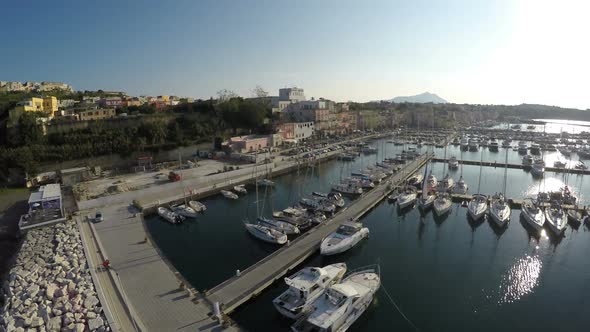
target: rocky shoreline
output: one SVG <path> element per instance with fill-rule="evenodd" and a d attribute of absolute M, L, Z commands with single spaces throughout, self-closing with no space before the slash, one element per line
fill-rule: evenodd
<path fill-rule="evenodd" d="M 93 283 L 82 245 L 79 230 L 74 221 L 67 222 L 28 231 L 21 248 L 17 255 L 15 263 L 0 290 L 4 294 L 5 302 L 0 309 L 0 332 L 65 331 L 110 331 Z"/>

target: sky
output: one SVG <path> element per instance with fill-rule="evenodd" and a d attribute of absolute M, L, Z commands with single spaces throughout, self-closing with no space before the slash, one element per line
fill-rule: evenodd
<path fill-rule="evenodd" d="M 124 91 L 132 95 L 172 95 L 209 98 L 222 89 L 230 89 L 243 96 L 251 96 L 253 87 L 260 85 L 272 95 L 278 95 L 278 88 L 293 86 L 303 87 L 307 97 L 322 97 L 338 101 L 365 101 L 386 99 L 430 91 L 454 103 L 503 104 L 534 103 L 590 109 L 590 18 L 590 1 L 500 0 L 396 1 L 347 0 L 247 1 L 211 0 L 177 1 L 3 1 L 0 25 L 0 81 L 59 81 L 71 84 L 78 90 L 109 90 Z"/>

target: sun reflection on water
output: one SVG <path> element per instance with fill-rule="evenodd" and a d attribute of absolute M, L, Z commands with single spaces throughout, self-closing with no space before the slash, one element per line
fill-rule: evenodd
<path fill-rule="evenodd" d="M 510 268 L 508 272 L 503 275 L 498 291 L 499 291 L 499 298 L 497 303 L 500 305 L 514 302 L 531 293 L 538 284 L 540 275 L 542 268 L 542 263 L 537 256 L 526 256 L 521 258 Z"/>

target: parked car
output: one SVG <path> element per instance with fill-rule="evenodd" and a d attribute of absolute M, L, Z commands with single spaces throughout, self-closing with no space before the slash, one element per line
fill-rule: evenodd
<path fill-rule="evenodd" d="M 102 222 L 104 220 L 103 216 L 101 212 L 96 212 L 94 220 L 96 222 Z"/>

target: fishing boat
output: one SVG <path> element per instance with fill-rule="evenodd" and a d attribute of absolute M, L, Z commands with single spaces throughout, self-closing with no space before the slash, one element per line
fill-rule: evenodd
<path fill-rule="evenodd" d="M 406 186 L 403 191 L 398 197 L 397 202 L 399 208 L 402 209 L 412 206 L 416 201 L 417 199 L 417 193 L 415 188 L 411 186 Z"/>
<path fill-rule="evenodd" d="M 448 168 L 451 169 L 457 169 L 459 167 L 459 163 L 456 157 L 455 156 L 451 156 L 448 162 Z"/>
<path fill-rule="evenodd" d="M 291 319 L 298 319 L 303 315 L 313 310 L 312 303 L 323 294 L 326 289 L 332 285 L 341 281 L 347 269 L 346 263 L 337 263 L 321 267 L 306 267 L 291 276 L 283 279 L 289 288 L 279 296 L 273 300 L 273 304 L 279 313 Z"/>
<path fill-rule="evenodd" d="M 173 207 L 172 206 L 172 211 L 179 215 L 184 217 L 187 218 L 197 218 L 197 213 L 194 209 L 189 206 L 183 204 Z"/>
<path fill-rule="evenodd" d="M 313 303 L 311 312 L 298 320 L 290 329 L 295 332 L 342 332 L 348 330 L 353 323 L 360 317 L 369 306 L 381 284 L 381 278 L 378 265 L 377 267 L 367 267 L 360 270 L 351 272 L 345 276 L 341 283 L 335 284 L 326 289 L 324 295 L 317 298 Z"/>
<path fill-rule="evenodd" d="M 261 216 L 257 218 L 258 224 L 263 226 L 268 227 L 283 233 L 287 235 L 299 234 L 300 232 L 298 227 L 292 224 L 287 222 L 274 219 L 266 218 Z"/>
<path fill-rule="evenodd" d="M 184 219 L 183 217 L 164 207 L 158 207 L 157 210 L 158 215 L 168 222 L 173 224 L 177 224 L 181 223 Z"/>
<path fill-rule="evenodd" d="M 332 186 L 332 190 L 343 194 L 354 195 L 359 195 L 363 193 L 363 188 L 357 183 L 352 182 L 348 181 L 344 181 L 346 182 L 335 184 Z"/>
<path fill-rule="evenodd" d="M 437 195 L 436 194 L 436 199 L 435 199 L 433 204 L 434 208 L 434 211 L 437 216 L 442 216 L 448 212 L 449 212 L 452 206 L 452 201 L 451 196 L 447 193 L 442 192 Z"/>
<path fill-rule="evenodd" d="M 248 232 L 257 238 L 261 240 L 269 243 L 278 244 L 285 244 L 287 241 L 287 235 L 281 232 L 271 228 L 259 224 L 255 224 L 244 222 L 245 226 Z"/>
<path fill-rule="evenodd" d="M 546 221 L 550 229 L 554 234 L 559 236 L 563 234 L 567 225 L 567 216 L 559 204 L 553 204 L 548 208 L 546 209 L 545 214 Z"/>
<path fill-rule="evenodd" d="M 363 227 L 361 223 L 353 222 L 348 222 L 341 225 L 338 230 L 330 234 L 322 240 L 320 247 L 320 251 L 322 255 L 332 255 L 344 252 L 350 249 L 363 239 L 369 236 L 369 228 Z"/>
<path fill-rule="evenodd" d="M 226 190 L 220 190 L 221 194 L 226 198 L 236 200 L 234 199 L 238 199 L 238 195 L 230 191 Z"/>
<path fill-rule="evenodd" d="M 459 179 L 457 182 L 454 187 L 453 186 L 452 192 L 456 194 L 466 194 L 468 190 L 468 186 L 464 180 L 462 176 L 461 175 Z"/>
<path fill-rule="evenodd" d="M 521 211 L 521 215 L 530 226 L 537 231 L 539 231 L 542 229 L 545 222 L 545 214 L 543 210 L 539 208 L 535 201 L 530 198 L 526 198 L 528 199 L 523 200 Z"/>
<path fill-rule="evenodd" d="M 202 203 L 198 201 L 189 201 L 188 203 L 191 208 L 197 212 L 202 212 L 206 211 L 206 206 Z"/>
<path fill-rule="evenodd" d="M 480 194 L 474 194 L 472 198 L 468 204 L 468 213 L 471 218 L 475 221 L 480 220 L 484 216 L 487 209 L 487 196 Z"/>
<path fill-rule="evenodd" d="M 241 194 L 247 194 L 247 188 L 246 190 L 245 185 L 236 185 L 238 186 L 234 186 L 233 189 L 236 193 Z"/>

